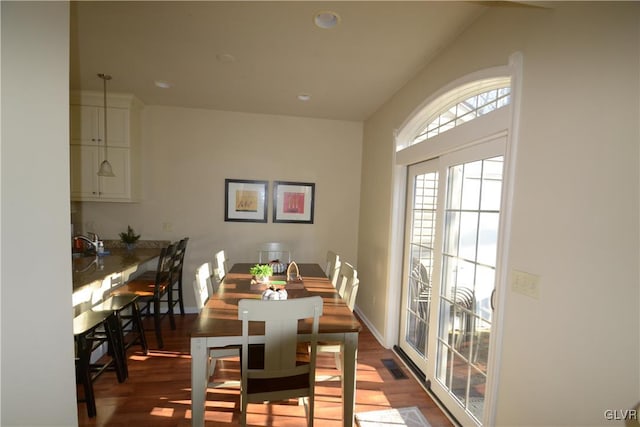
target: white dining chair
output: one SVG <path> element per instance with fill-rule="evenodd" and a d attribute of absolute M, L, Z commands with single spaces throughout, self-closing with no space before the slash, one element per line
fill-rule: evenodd
<path fill-rule="evenodd" d="M 317 339 L 319 320 L 323 310 L 323 299 L 319 296 L 314 296 L 276 301 L 249 299 L 240 299 L 238 306 L 238 317 L 242 322 L 242 354 L 248 356 L 242 357 L 241 378 L 241 426 L 247 426 L 247 403 L 261 403 L 296 398 L 306 404 L 308 426 L 313 426 L 314 412 L 314 395 Z M 298 324 L 301 319 L 312 319 L 310 335 L 305 340 L 309 339 L 309 358 L 299 359 Z M 249 334 L 249 322 L 264 322 L 265 333 L 262 339 Z M 252 346 L 250 351 L 249 338 L 264 345 L 264 352 L 254 351 L 261 348 Z"/>
<path fill-rule="evenodd" d="M 213 287 L 211 279 L 211 267 L 209 262 L 205 262 L 196 269 L 196 274 L 194 284 L 194 291 L 196 303 L 196 306 L 200 312 L 206 303 L 209 297 L 213 292 Z"/>
<path fill-rule="evenodd" d="M 214 287 L 212 282 L 211 267 L 210 262 L 205 262 L 196 269 L 194 284 L 194 291 L 197 307 L 200 312 L 203 309 L 207 301 L 216 289 L 218 284 Z M 209 363 L 208 376 L 210 377 L 214 374 L 216 362 L 219 358 L 239 356 L 239 352 L 240 346 L 227 346 L 229 347 L 213 348 L 209 348 Z"/>
<path fill-rule="evenodd" d="M 330 250 L 326 254 L 326 264 L 325 273 L 334 286 L 335 288 L 337 279 L 337 275 L 339 271 L 341 262 L 338 254 Z"/>
<path fill-rule="evenodd" d="M 353 311 L 359 286 L 359 280 L 357 276 L 357 270 L 350 264 L 346 262 L 341 262 L 339 271 L 336 275 L 336 288 L 338 293 L 346 303 L 350 310 Z M 342 371 L 342 366 L 341 362 L 342 354 L 342 344 L 337 342 L 318 342 L 318 353 L 333 353 L 335 358 L 335 363 L 338 370 Z"/>
<path fill-rule="evenodd" d="M 349 263 L 342 261 L 336 278 L 336 282 L 335 286 L 338 293 L 345 301 L 351 310 L 353 311 L 359 285 L 359 280 L 357 276 L 357 270 Z"/>
<path fill-rule="evenodd" d="M 291 261 L 291 250 L 288 244 L 284 243 L 276 242 L 270 242 L 261 244 L 258 249 L 258 263 L 262 264 L 277 260 L 280 262 L 289 264 Z"/>
<path fill-rule="evenodd" d="M 222 281 L 226 275 L 229 270 L 228 265 L 228 259 L 226 255 L 224 250 L 220 250 L 215 254 L 214 261 L 214 265 L 213 276 L 218 283 Z"/>

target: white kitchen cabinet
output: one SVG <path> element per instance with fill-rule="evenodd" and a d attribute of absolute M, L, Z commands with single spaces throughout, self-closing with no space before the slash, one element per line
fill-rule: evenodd
<path fill-rule="evenodd" d="M 70 121 L 71 127 L 70 131 L 71 139 L 71 144 L 86 145 L 104 145 L 104 108 L 100 107 L 84 105 L 70 105 Z M 129 109 L 108 107 L 107 110 L 108 139 L 107 144 L 110 146 L 129 147 Z"/>
<path fill-rule="evenodd" d="M 107 95 L 107 158 L 112 166 L 115 177 L 99 177 L 97 172 L 105 156 L 104 135 L 104 96 L 102 92 L 85 92 L 71 92 L 70 119 L 70 193 L 72 201 L 134 202 L 140 199 L 139 167 L 140 161 L 139 156 L 140 146 L 139 129 L 140 113 L 142 106 L 141 102 L 131 95 L 117 94 Z"/>
<path fill-rule="evenodd" d="M 70 150 L 71 176 L 71 200 L 96 201 L 131 201 L 130 150 L 126 148 L 116 147 L 107 147 L 108 159 L 115 175 L 114 177 L 102 177 L 97 175 L 97 171 L 104 158 L 104 148 L 99 146 L 71 145 Z"/>

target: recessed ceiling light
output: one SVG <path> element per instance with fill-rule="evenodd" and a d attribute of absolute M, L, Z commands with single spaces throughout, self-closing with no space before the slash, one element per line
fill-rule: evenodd
<path fill-rule="evenodd" d="M 216 59 L 220 62 L 225 63 L 231 63 L 236 61 L 236 59 L 232 54 L 226 53 L 220 53 L 216 55 Z"/>
<path fill-rule="evenodd" d="M 330 11 L 321 11 L 315 14 L 314 21 L 315 25 L 321 28 L 326 29 L 330 29 L 336 26 L 340 21 L 340 16 L 336 12 Z"/>
<path fill-rule="evenodd" d="M 298 100 L 305 102 L 310 100 L 311 99 L 311 95 L 306 93 L 301 93 L 297 95 Z"/>
<path fill-rule="evenodd" d="M 163 89 L 167 89 L 171 87 L 172 86 L 169 82 L 161 80 L 158 80 L 154 81 L 155 86 L 156 86 Z"/>

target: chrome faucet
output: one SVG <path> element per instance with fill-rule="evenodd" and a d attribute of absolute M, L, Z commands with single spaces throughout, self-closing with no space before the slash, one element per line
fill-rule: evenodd
<path fill-rule="evenodd" d="M 92 235 L 93 239 L 83 235 L 78 235 L 74 237 L 74 241 L 77 240 L 81 240 L 87 242 L 96 253 L 98 252 L 99 245 L 100 241 L 98 235 L 95 233 L 90 232 L 86 234 Z"/>

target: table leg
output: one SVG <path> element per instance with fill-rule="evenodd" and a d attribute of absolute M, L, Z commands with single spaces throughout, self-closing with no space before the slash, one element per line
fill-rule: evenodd
<path fill-rule="evenodd" d="M 204 417 L 208 379 L 207 375 L 208 371 L 207 361 L 208 362 L 206 342 L 206 338 L 191 338 L 191 381 L 192 389 L 191 393 L 192 405 L 192 426 L 204 427 Z"/>
<path fill-rule="evenodd" d="M 355 406 L 356 380 L 357 358 L 358 333 L 346 333 L 342 355 L 342 368 L 343 366 L 342 379 L 343 413 L 344 427 L 350 427 L 354 426 Z"/>

